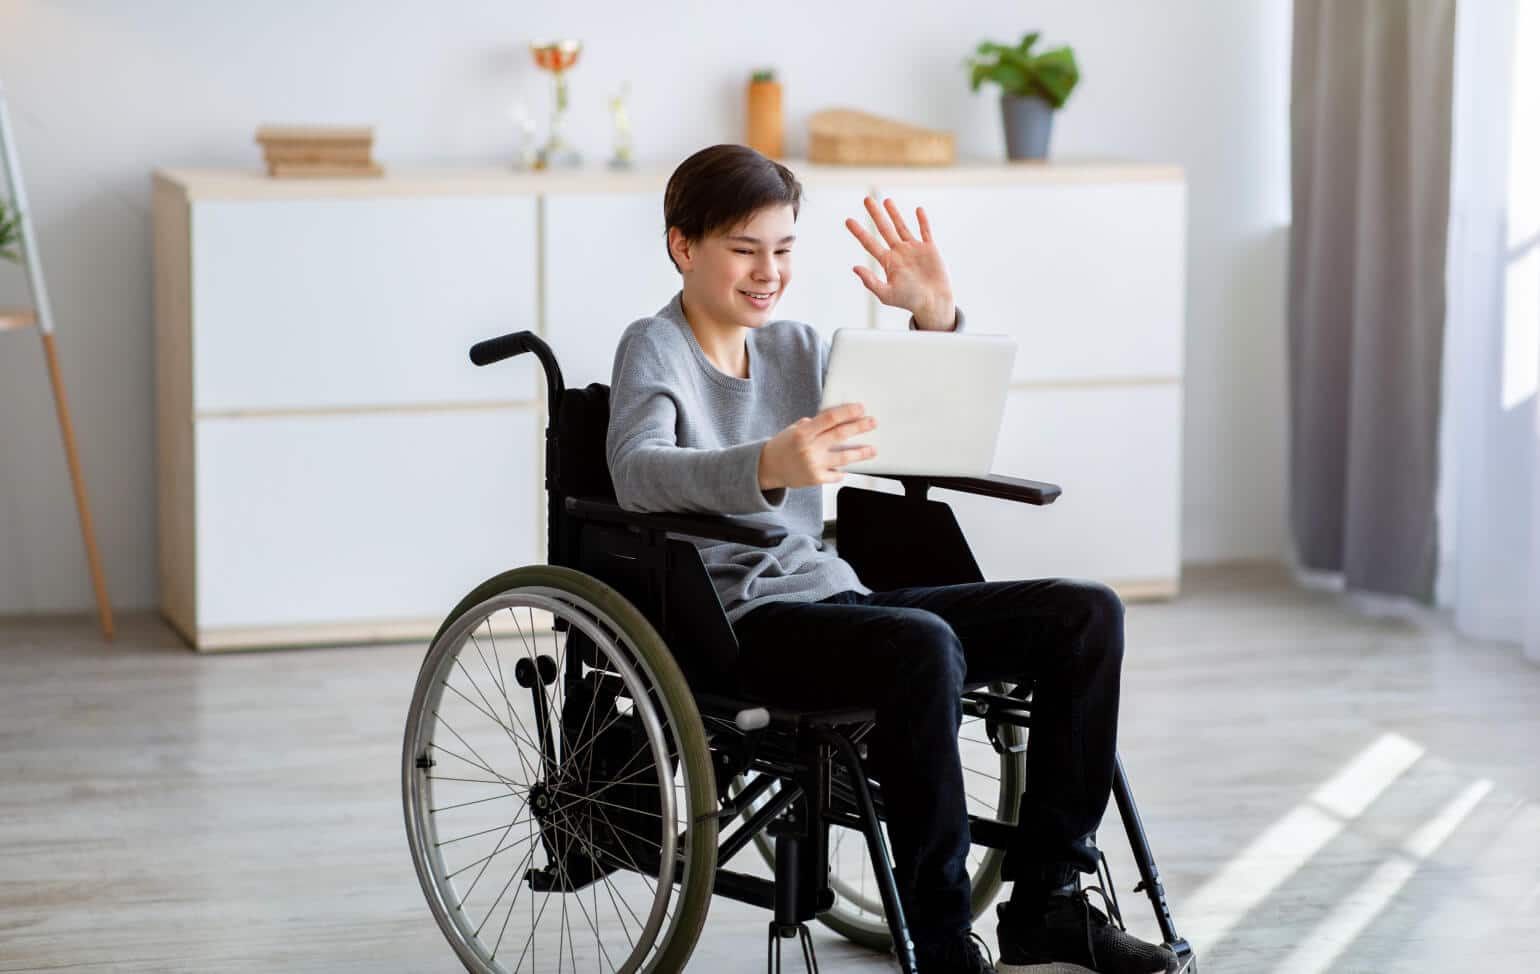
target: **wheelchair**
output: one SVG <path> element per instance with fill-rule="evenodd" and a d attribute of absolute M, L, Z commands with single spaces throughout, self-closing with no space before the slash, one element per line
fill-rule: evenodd
<path fill-rule="evenodd" d="M 808 970 L 818 969 L 807 922 L 815 919 L 852 941 L 894 955 L 905 974 L 915 974 L 915 958 L 888 853 L 881 787 L 862 767 L 872 709 L 797 711 L 758 700 L 732 676 L 737 643 L 691 537 L 769 546 L 783 539 L 785 529 L 750 517 L 628 512 L 618 506 L 604 456 L 609 388 L 566 389 L 552 349 L 527 330 L 480 342 L 469 353 L 478 366 L 533 352 L 544 367 L 549 409 L 545 443 L 548 564 L 513 568 L 482 583 L 453 609 L 430 644 L 414 689 L 403 740 L 402 791 L 409 846 L 423 893 L 444 936 L 469 972 L 684 970 L 698 941 L 713 894 L 769 909 L 765 964 L 779 972 L 782 940 L 797 939 Z M 933 486 L 1042 506 L 1060 494 L 1055 485 L 993 476 L 981 479 L 902 476 L 903 494 L 842 487 L 834 523 L 841 555 L 874 590 L 983 580 L 948 505 L 926 498 Z M 961 736 L 973 847 L 969 868 L 975 917 L 987 909 L 1001 887 L 1001 868 L 1026 783 L 1025 740 L 1031 721 L 1030 687 L 997 683 L 966 688 Z M 1195 973 L 1193 948 L 1178 935 L 1120 760 L 1113 793 L 1147 897 L 1167 946 Z M 751 845 L 763 861 L 758 875 L 725 866 Z M 1103 858 L 1100 872 L 1114 921 L 1123 923 Z"/>

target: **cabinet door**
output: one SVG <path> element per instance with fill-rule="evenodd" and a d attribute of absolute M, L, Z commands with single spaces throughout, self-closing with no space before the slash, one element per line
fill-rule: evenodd
<path fill-rule="evenodd" d="M 544 198 L 544 256 L 545 336 L 555 352 L 568 387 L 581 387 L 593 382 L 610 383 L 614 354 L 620 335 L 633 320 L 653 315 L 681 288 L 681 278 L 667 257 L 663 234 L 662 191 L 642 193 L 553 194 Z"/>
<path fill-rule="evenodd" d="M 479 370 L 467 360 L 467 349 L 477 340 L 536 326 L 534 201 L 527 196 L 195 202 L 192 208 L 194 407 L 200 412 L 527 400 L 538 393 L 530 359 Z"/>
<path fill-rule="evenodd" d="M 560 360 L 568 386 L 611 381 L 614 351 L 624 329 L 634 320 L 655 314 L 682 286 L 682 279 L 666 255 L 661 192 L 635 193 L 552 194 L 545 199 L 545 247 L 544 280 L 546 335 Z M 844 217 L 861 215 L 861 190 L 828 188 L 808 191 L 799 217 L 792 261 L 793 276 L 775 315 L 812 324 L 827 338 L 839 327 L 869 327 L 871 313 L 866 290 L 850 270 L 865 254 L 842 226 Z"/>
<path fill-rule="evenodd" d="M 538 479 L 538 417 L 532 408 L 504 408 L 468 411 L 200 420 L 197 424 L 197 622 L 200 629 L 439 619 L 476 585 L 501 570 L 545 559 L 537 550 L 544 498 Z"/>
<path fill-rule="evenodd" d="M 1179 181 L 1152 181 L 1109 184 L 1052 184 L 963 188 L 883 186 L 907 214 L 924 205 L 945 258 L 958 304 L 967 312 L 972 332 L 1012 334 L 1019 342 L 1012 379 L 1018 382 L 1116 378 L 1175 378 L 1182 375 L 1185 271 L 1184 234 L 1185 189 Z M 904 312 L 882 308 L 879 327 L 903 328 L 908 318 Z"/>
<path fill-rule="evenodd" d="M 944 491 L 933 495 L 952 506 L 986 577 L 992 580 L 1060 576 L 1085 577 L 1132 586 L 1175 582 L 1179 576 L 1181 387 L 1172 385 L 1015 390 L 1011 393 L 993 468 L 996 473 L 1058 483 L 1065 491 L 1057 503 L 1036 507 Z"/>

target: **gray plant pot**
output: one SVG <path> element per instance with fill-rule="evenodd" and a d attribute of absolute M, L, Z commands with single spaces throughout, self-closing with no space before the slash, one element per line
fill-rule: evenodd
<path fill-rule="evenodd" d="M 1035 95 L 1025 96 L 1003 93 L 1001 101 L 1008 160 L 1043 159 L 1047 157 L 1053 119 L 1054 110 L 1048 102 Z"/>

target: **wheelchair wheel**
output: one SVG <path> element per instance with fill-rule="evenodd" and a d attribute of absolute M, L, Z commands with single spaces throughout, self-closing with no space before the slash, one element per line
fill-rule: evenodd
<path fill-rule="evenodd" d="M 830 884 L 836 896 L 833 908 L 816 916 L 819 921 L 852 942 L 883 952 L 891 949 L 892 941 L 863 834 L 837 825 L 829 831 Z M 969 814 L 1013 824 L 1017 819 L 1026 778 L 1025 752 L 997 751 L 988 739 L 983 718 L 964 716 L 958 738 Z M 976 919 L 990 907 L 1002 885 L 1003 850 L 974 846 L 970 851 L 968 864 L 973 915 Z M 998 728 L 999 742 L 1006 747 L 1017 747 L 1024 742 L 1024 730 L 1004 724 Z M 773 842 L 762 832 L 753 838 L 757 849 L 773 869 L 774 862 Z M 989 685 L 989 692 L 1005 694 L 1011 687 L 998 683 Z M 780 786 L 773 785 L 754 807 L 770 799 Z"/>
<path fill-rule="evenodd" d="M 589 576 L 559 566 L 532 566 L 503 573 L 475 589 L 450 615 L 431 644 L 418 677 L 405 732 L 402 771 L 404 810 L 413 862 L 435 920 L 468 971 L 507 973 L 589 969 L 618 972 L 682 970 L 696 943 L 708 909 L 716 864 L 717 808 L 713 772 L 701 719 L 682 674 L 656 630 L 617 592 Z"/>

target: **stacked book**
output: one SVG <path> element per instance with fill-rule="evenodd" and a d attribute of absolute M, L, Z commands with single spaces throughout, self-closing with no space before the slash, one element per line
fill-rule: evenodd
<path fill-rule="evenodd" d="M 263 148 L 268 174 L 274 178 L 371 177 L 382 176 L 383 170 L 372 158 L 373 129 L 367 127 L 306 126 L 264 126 L 257 129 L 256 140 Z"/>

